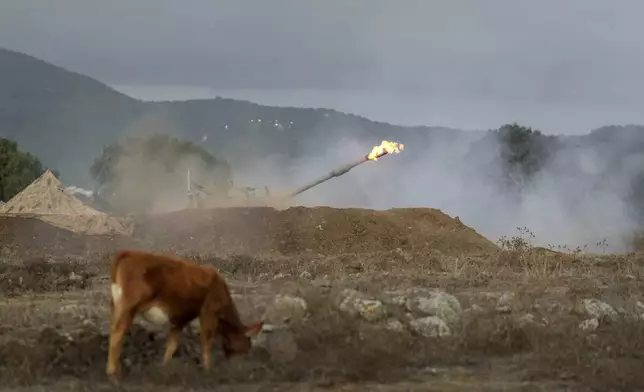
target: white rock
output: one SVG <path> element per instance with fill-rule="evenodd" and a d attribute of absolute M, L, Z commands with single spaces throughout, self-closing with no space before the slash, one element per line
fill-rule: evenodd
<path fill-rule="evenodd" d="M 385 323 L 385 329 L 396 332 L 403 332 L 405 329 L 405 327 L 402 322 L 401 323 L 398 319 L 392 318 Z"/>
<path fill-rule="evenodd" d="M 496 308 L 497 312 L 502 313 L 507 313 L 511 312 L 516 298 L 516 293 L 512 292 L 506 292 L 501 295 L 502 296 L 498 299 Z"/>
<path fill-rule="evenodd" d="M 604 302 L 600 301 L 596 299 L 582 299 L 579 304 L 579 308 L 593 318 L 597 318 L 608 317 L 612 319 L 618 318 L 618 314 L 612 306 Z"/>
<path fill-rule="evenodd" d="M 438 291 L 435 292 L 427 293 L 427 296 L 417 298 L 411 301 L 408 301 L 407 306 L 410 311 L 416 310 L 426 315 L 439 317 L 449 323 L 455 323 L 459 321 L 462 310 L 459 300 L 454 296 L 444 292 Z"/>
<path fill-rule="evenodd" d="M 635 307 L 639 315 L 640 314 L 644 314 L 644 302 L 638 301 L 635 303 Z"/>
<path fill-rule="evenodd" d="M 308 271 L 304 271 L 300 274 L 300 278 L 306 280 L 310 280 L 312 279 L 312 275 Z"/>
<path fill-rule="evenodd" d="M 406 297 L 402 295 L 398 295 L 398 296 L 393 297 L 390 301 L 392 304 L 400 306 L 404 306 L 406 305 L 408 300 L 407 297 Z"/>
<path fill-rule="evenodd" d="M 380 300 L 364 299 L 354 295 L 348 295 L 340 305 L 340 310 L 353 315 L 357 314 L 368 321 L 376 321 L 385 317 L 387 313 L 384 305 Z"/>
<path fill-rule="evenodd" d="M 374 321 L 379 320 L 385 317 L 387 313 L 384 305 L 381 301 L 377 300 L 358 300 L 356 303 L 359 313 L 363 318 L 369 321 Z"/>
<path fill-rule="evenodd" d="M 306 301 L 300 297 L 288 295 L 283 295 L 279 294 L 275 298 L 272 304 L 269 305 L 264 315 L 264 319 L 266 323 L 277 325 L 295 321 L 301 321 L 306 316 L 308 308 Z"/>
<path fill-rule="evenodd" d="M 444 337 L 451 336 L 452 332 L 446 322 L 442 319 L 436 316 L 430 316 L 418 319 L 417 319 L 410 322 L 410 327 L 416 332 L 425 337 Z"/>
<path fill-rule="evenodd" d="M 267 323 L 265 323 L 262 325 L 261 332 L 264 333 L 270 333 L 279 330 L 284 329 L 286 328 L 282 325 L 275 325 Z"/>
<path fill-rule="evenodd" d="M 596 318 L 592 318 L 582 321 L 579 325 L 579 329 L 586 332 L 590 332 L 596 330 L 599 326 L 599 320 Z"/>

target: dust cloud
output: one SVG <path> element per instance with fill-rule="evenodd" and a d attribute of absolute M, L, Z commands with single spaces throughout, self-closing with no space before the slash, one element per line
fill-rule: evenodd
<path fill-rule="evenodd" d="M 163 213 L 185 209 L 190 206 L 189 191 L 194 190 L 195 184 L 210 192 L 216 192 L 220 189 L 215 186 L 226 174 L 227 168 L 208 165 L 197 152 L 183 150 L 179 152 L 170 146 L 176 142 L 171 139 L 176 137 L 179 143 L 185 141 L 185 137 L 176 123 L 164 116 L 153 113 L 138 118 L 125 128 L 119 142 L 122 152 L 114 157 L 110 165 L 101 169 L 107 171 L 104 175 L 112 179 L 96 188 L 97 197 L 108 203 L 110 210 L 115 214 L 144 213 Z M 140 144 L 143 140 L 147 140 L 146 144 Z"/>

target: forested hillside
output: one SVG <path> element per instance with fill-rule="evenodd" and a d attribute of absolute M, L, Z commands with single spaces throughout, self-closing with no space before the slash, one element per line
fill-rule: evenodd
<path fill-rule="evenodd" d="M 383 138 L 405 137 L 422 143 L 430 128 L 406 128 L 370 121 L 364 118 L 331 110 L 263 106 L 249 102 L 221 98 L 180 102 L 143 102 L 124 95 L 91 78 L 71 72 L 24 54 L 0 49 L 0 136 L 14 139 L 26 150 L 35 154 L 46 164 L 58 168 L 64 181 L 88 187 L 90 179 L 88 169 L 93 159 L 100 154 L 103 146 L 115 142 L 125 135 L 140 136 L 155 133 L 164 133 L 201 144 L 215 154 L 234 164 L 247 159 L 282 153 L 293 158 L 303 153 L 299 147 L 314 140 L 320 143 L 331 142 L 349 134 L 377 143 Z"/>

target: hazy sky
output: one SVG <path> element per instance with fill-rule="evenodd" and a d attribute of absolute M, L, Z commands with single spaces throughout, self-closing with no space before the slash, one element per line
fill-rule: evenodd
<path fill-rule="evenodd" d="M 644 6 L 642 0 L 439 0 L 333 0 L 315 1 L 293 0 L 135 0 L 9 0 L 0 2 L 0 46 L 21 51 L 106 82 L 144 98 L 181 98 L 213 95 L 220 93 L 263 102 L 310 106 L 323 105 L 397 123 L 421 123 L 484 129 L 511 121 L 523 121 L 542 128 L 549 133 L 576 133 L 609 123 L 644 123 L 644 26 L 641 22 Z"/>

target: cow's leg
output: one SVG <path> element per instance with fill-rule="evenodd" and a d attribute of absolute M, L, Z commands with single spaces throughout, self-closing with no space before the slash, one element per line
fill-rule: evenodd
<path fill-rule="evenodd" d="M 125 334 L 132 324 L 134 317 L 134 313 L 133 309 L 124 309 L 116 305 L 113 309 L 110 332 L 107 364 L 106 369 L 106 373 L 112 380 L 119 381 L 122 377 L 122 373 L 120 361 L 120 357 L 124 336 Z"/>
<path fill-rule="evenodd" d="M 183 328 L 183 326 L 176 326 L 172 325 L 170 329 L 168 335 L 166 343 L 166 348 L 162 364 L 165 365 L 173 356 L 178 348 L 180 343 L 180 339 Z"/>
<path fill-rule="evenodd" d="M 200 333 L 202 348 L 203 366 L 206 371 L 210 370 L 212 366 L 212 354 L 211 356 L 212 343 L 214 336 L 218 328 L 218 319 L 214 314 L 210 313 L 205 315 L 203 313 L 200 317 Z"/>

